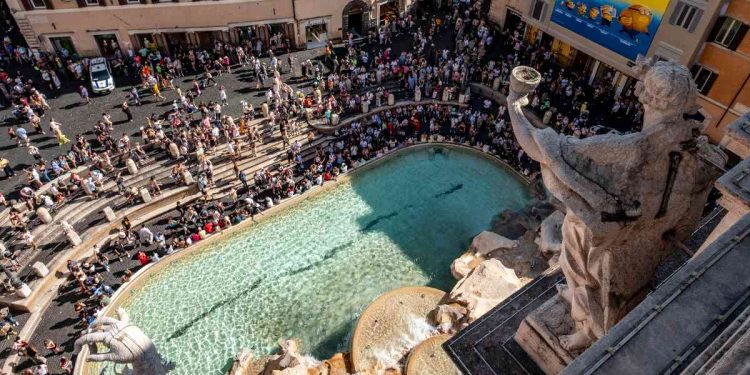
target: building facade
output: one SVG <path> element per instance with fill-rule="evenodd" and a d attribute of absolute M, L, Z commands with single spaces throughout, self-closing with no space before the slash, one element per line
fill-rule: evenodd
<path fill-rule="evenodd" d="M 705 131 L 715 143 L 723 139 L 729 125 L 750 111 L 750 35 L 748 31 L 750 23 L 750 0 L 733 0 L 723 4 L 715 21 L 712 30 L 703 44 L 701 54 L 696 58 L 691 69 L 701 94 L 699 102 L 710 115 L 710 121 Z"/>
<path fill-rule="evenodd" d="M 280 40 L 288 40 L 292 48 L 301 49 L 322 46 L 329 40 L 342 39 L 349 31 L 361 36 L 386 18 L 403 13 L 412 6 L 412 0 L 218 0 L 214 1 L 166 0 L 6 0 L 29 47 L 51 52 L 64 50 L 83 56 L 107 56 L 115 50 L 139 49 L 149 45 L 167 51 L 177 45 L 211 46 L 214 40 L 236 43 L 248 38 L 261 41 L 266 47 Z"/>
<path fill-rule="evenodd" d="M 567 0 L 492 0 L 490 8 L 490 19 L 501 27 L 519 31 L 530 42 L 537 41 L 551 48 L 560 64 L 571 65 L 584 70 L 591 82 L 608 74 L 613 78 L 613 84 L 619 94 L 636 83 L 631 69 L 638 55 L 642 55 L 675 61 L 688 66 L 700 55 L 701 48 L 722 8 L 722 0 L 677 0 L 621 1 L 617 7 L 606 1 L 592 0 L 584 2 Z"/>

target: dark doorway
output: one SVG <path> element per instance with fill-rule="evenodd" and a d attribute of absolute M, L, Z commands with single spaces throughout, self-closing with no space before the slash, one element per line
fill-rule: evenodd
<path fill-rule="evenodd" d="M 359 13 L 355 14 L 349 14 L 348 19 L 349 31 L 356 35 L 354 36 L 360 37 L 364 35 L 364 31 L 362 27 L 363 23 L 363 13 Z"/>
<path fill-rule="evenodd" d="M 69 37 L 50 37 L 49 39 L 53 46 L 56 52 L 60 53 L 66 58 L 70 55 L 74 55 L 77 53 L 71 38 Z"/>
<path fill-rule="evenodd" d="M 369 29 L 370 7 L 363 0 L 353 0 L 347 4 L 342 13 L 342 35 L 345 40 L 349 32 L 358 36 L 365 36 Z"/>
<path fill-rule="evenodd" d="M 525 22 L 522 19 L 521 15 L 512 9 L 508 9 L 505 20 L 504 27 L 507 30 L 514 31 L 518 30 L 523 36 L 523 31 L 525 26 Z"/>
<path fill-rule="evenodd" d="M 120 48 L 115 34 L 100 34 L 98 35 L 94 35 L 94 38 L 99 48 L 101 55 L 109 59 L 113 59 L 115 54 Z"/>

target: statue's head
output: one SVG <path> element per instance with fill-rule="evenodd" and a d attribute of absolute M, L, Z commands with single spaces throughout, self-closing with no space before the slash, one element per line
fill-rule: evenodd
<path fill-rule="evenodd" d="M 654 63 L 650 58 L 639 57 L 634 70 L 641 81 L 636 85 L 636 93 L 644 107 L 645 120 L 648 121 L 648 117 L 656 117 L 664 119 L 679 117 L 687 113 L 694 113 L 698 108 L 696 101 L 698 94 L 697 88 L 688 69 L 684 66 L 670 61 L 659 61 Z"/>

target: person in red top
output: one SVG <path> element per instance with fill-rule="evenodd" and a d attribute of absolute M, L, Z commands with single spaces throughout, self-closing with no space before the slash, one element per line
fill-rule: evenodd
<path fill-rule="evenodd" d="M 149 263 L 149 259 L 147 255 L 142 251 L 139 251 L 137 255 L 137 258 L 141 266 L 144 266 Z"/>
<path fill-rule="evenodd" d="M 204 227 L 204 230 L 207 232 L 205 233 L 211 234 L 214 230 L 214 226 L 213 222 L 207 222 Z"/>

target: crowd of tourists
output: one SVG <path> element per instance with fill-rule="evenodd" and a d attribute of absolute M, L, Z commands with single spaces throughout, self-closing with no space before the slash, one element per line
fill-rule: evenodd
<path fill-rule="evenodd" d="M 140 79 L 121 106 L 122 115 L 106 113 L 93 125 L 93 138 L 77 135 L 70 139 L 63 132 L 64 125 L 45 114 L 51 109 L 45 98 L 61 88 L 60 80 L 78 80 L 86 75 L 87 61 L 65 52 L 36 55 L 6 39 L 2 59 L 4 67 L 30 63 L 40 73 L 42 84 L 20 73 L 0 72 L 0 88 L 6 101 L 16 106 L 15 123 L 7 133 L 21 147 L 26 147 L 35 164 L 26 170 L 26 183 L 16 194 L 23 206 L 10 208 L 11 225 L 24 247 L 37 248 L 33 234 L 35 210 L 41 206 L 53 212 L 70 200 L 120 194 L 123 207 L 140 202 L 139 186 L 129 186 L 124 176 L 127 158 L 142 166 L 158 154 L 180 155 L 167 178 L 151 178 L 146 186 L 152 195 L 159 195 L 167 185 L 186 185 L 195 180 L 203 197 L 192 202 L 178 202 L 164 224 L 134 225 L 124 217 L 116 235 L 87 259 L 67 262 L 80 331 L 90 326 L 108 303 L 117 286 L 128 281 L 138 268 L 204 239 L 214 233 L 255 217 L 287 198 L 299 195 L 390 151 L 414 143 L 433 140 L 467 144 L 497 156 L 527 176 L 539 170 L 514 140 L 506 107 L 483 97 L 471 98 L 466 105 L 422 102 L 381 111 L 391 96 L 454 101 L 462 94 L 468 96 L 469 81 L 492 86 L 498 77 L 500 92 L 507 94 L 510 70 L 519 63 L 533 66 L 543 73 L 542 85 L 530 97 L 530 108 L 545 123 L 564 133 L 585 137 L 598 133 L 597 125 L 610 117 L 637 124 L 643 112 L 629 87 L 617 96 L 610 74 L 592 80 L 577 70 L 559 67 L 550 45 L 527 41 L 518 29 L 495 31 L 485 20 L 482 1 L 460 0 L 439 12 L 407 14 L 373 30 L 361 41 L 348 34 L 341 51 L 330 44 L 325 47 L 324 67 L 311 61 L 297 61 L 288 41 L 277 35 L 270 46 L 256 40 L 237 45 L 215 41 L 213 49 L 179 47 L 170 56 L 153 47 L 114 53 L 121 63 L 122 73 Z M 250 84 L 265 91 L 265 105 L 258 110 L 248 101 L 241 101 L 243 111 L 235 117 L 224 112 L 229 100 L 225 87 L 216 84 L 216 75 L 229 74 L 239 66 L 247 67 L 255 80 Z M 258 145 L 267 141 L 254 121 L 262 111 L 270 129 L 279 130 L 281 145 L 286 151 L 287 162 L 250 172 L 238 167 L 241 159 L 255 156 Z M 142 97 L 149 95 L 160 101 L 173 94 L 172 108 L 166 116 L 150 115 L 140 129 L 140 141 L 115 131 L 113 116 L 135 122 L 129 107 L 141 105 Z M 330 124 L 343 117 L 369 111 L 374 112 L 338 130 L 334 139 L 307 152 L 301 138 L 304 121 L 320 119 Z M 47 353 L 16 336 L 12 350 L 27 357 L 36 366 L 31 374 L 47 374 L 45 353 L 58 356 L 64 351 L 50 339 L 43 342 Z M 233 165 L 235 177 L 225 196 L 213 197 L 210 190 L 215 186 L 212 156 L 226 154 Z M 62 150 L 58 157 L 46 161 L 29 137 L 29 130 L 41 134 L 50 129 Z M 291 71 L 312 83 L 312 92 L 304 93 L 281 80 L 282 73 Z M 394 41 L 408 34 L 412 39 L 411 47 L 394 53 Z M 59 367 L 64 374 L 73 371 L 69 354 L 59 357 Z M 201 96 L 206 89 L 218 90 L 219 100 L 204 102 Z M 190 88 L 180 88 L 173 80 L 194 74 Z M 84 86 L 78 89 L 84 103 L 91 101 Z M 15 173 L 9 160 L 2 161 L 7 174 Z M 14 336 L 11 323 L 6 336 Z M 0 194 L 0 204 L 10 204 Z M 444 47 L 446 35 L 453 39 Z M 5 262 L 13 267 L 11 256 Z"/>

